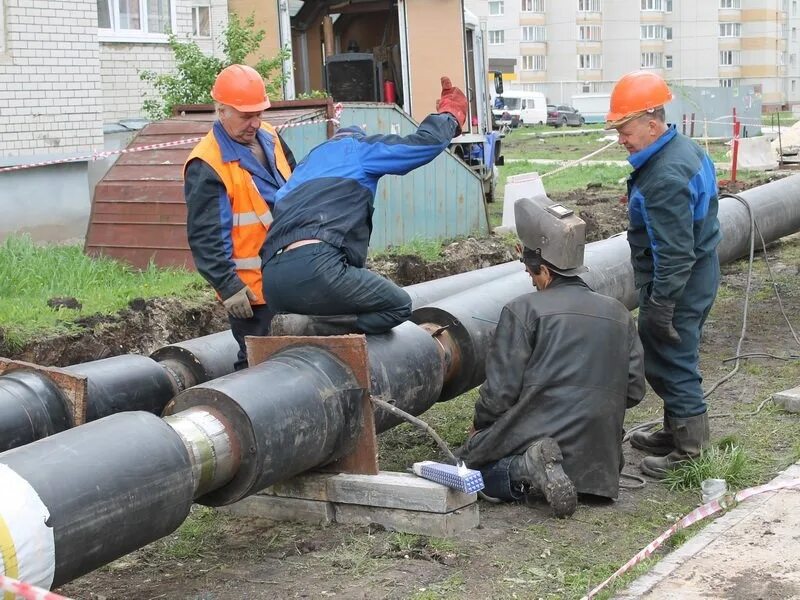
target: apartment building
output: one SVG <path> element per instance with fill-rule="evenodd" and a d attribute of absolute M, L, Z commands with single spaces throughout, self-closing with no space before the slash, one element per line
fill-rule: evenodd
<path fill-rule="evenodd" d="M 650 69 L 672 82 L 689 86 L 752 87 L 768 109 L 800 103 L 800 53 L 798 0 L 466 0 L 466 7 L 480 18 L 487 31 L 490 69 L 501 71 L 509 87 L 544 92 L 551 102 L 567 102 L 576 93 L 609 92 L 615 80 L 625 73 L 639 69 Z"/>

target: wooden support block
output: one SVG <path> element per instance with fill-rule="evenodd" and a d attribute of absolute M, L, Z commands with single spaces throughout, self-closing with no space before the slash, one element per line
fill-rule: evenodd
<path fill-rule="evenodd" d="M 22 361 L 18 361 L 0 357 L 0 376 L 15 370 L 21 370 L 37 372 L 51 380 L 64 396 L 67 402 L 67 408 L 72 420 L 72 426 L 83 425 L 86 421 L 86 403 L 88 392 L 88 381 L 85 375 L 74 374 L 56 367 L 46 367 Z"/>
<path fill-rule="evenodd" d="M 459 510 L 447 513 L 435 513 L 345 504 L 335 504 L 335 522 L 346 524 L 366 524 L 377 523 L 390 530 L 436 537 L 449 537 L 479 526 L 478 504 L 474 503 Z"/>
<path fill-rule="evenodd" d="M 362 430 L 354 448 L 348 455 L 325 467 L 327 471 L 374 475 L 378 473 L 377 441 L 375 430 L 373 407 L 369 397 L 370 377 L 365 335 L 350 334 L 338 336 L 294 336 L 262 337 L 246 336 L 245 340 L 247 349 L 248 363 L 251 366 L 261 363 L 280 351 L 295 346 L 315 346 L 328 351 L 350 368 L 357 382 L 363 391 L 362 402 Z"/>
<path fill-rule="evenodd" d="M 374 507 L 398 509 L 436 513 L 448 513 L 476 502 L 477 494 L 466 494 L 409 473 L 381 472 L 375 476 L 369 476 L 354 474 L 340 474 L 328 479 L 328 500 L 338 503 L 362 505 Z"/>
<path fill-rule="evenodd" d="M 334 505 L 329 502 L 263 495 L 259 494 L 245 498 L 235 503 L 217 508 L 222 512 L 242 517 L 261 518 L 279 521 L 296 521 L 323 524 L 328 524 L 334 521 L 335 517 Z"/>

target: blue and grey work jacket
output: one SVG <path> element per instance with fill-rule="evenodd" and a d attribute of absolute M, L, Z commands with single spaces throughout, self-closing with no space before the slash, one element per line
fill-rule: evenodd
<path fill-rule="evenodd" d="M 388 174 L 403 175 L 431 161 L 447 147 L 457 128 L 456 120 L 447 113 L 429 115 L 414 133 L 407 136 L 389 135 L 367 135 L 358 127 L 342 128 L 335 136 L 316 147 L 300 162 L 287 184 L 277 191 L 273 210 L 273 222 L 267 239 L 265 256 L 267 260 L 281 249 L 296 241 L 307 239 L 319 239 L 339 248 L 345 253 L 348 263 L 356 267 L 364 267 L 371 233 L 376 189 L 380 177 Z"/>
<path fill-rule="evenodd" d="M 717 218 L 718 206 L 717 182 L 713 163 L 707 154 L 692 140 L 678 133 L 673 124 L 661 137 L 648 147 L 629 156 L 628 160 L 635 169 L 628 180 L 629 223 L 628 234 L 636 289 L 652 283 L 650 295 L 660 301 L 675 302 L 680 298 L 696 262 L 714 254 L 721 239 L 719 223 Z"/>

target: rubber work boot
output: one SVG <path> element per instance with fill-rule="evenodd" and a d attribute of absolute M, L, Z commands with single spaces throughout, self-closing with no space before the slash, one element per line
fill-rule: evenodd
<path fill-rule="evenodd" d="M 663 429 L 648 433 L 643 431 L 637 431 L 630 435 L 630 442 L 633 447 L 654 456 L 666 456 L 675 449 L 675 445 L 667 416 L 664 414 Z"/>
<path fill-rule="evenodd" d="M 657 479 L 663 479 L 666 475 L 667 471 L 676 467 L 688 460 L 698 458 L 703 448 L 707 446 L 710 436 L 708 416 L 707 412 L 697 416 L 686 418 L 679 418 L 667 417 L 673 434 L 675 449 L 664 457 L 645 457 L 639 467 L 643 473 Z"/>
<path fill-rule="evenodd" d="M 551 438 L 544 438 L 531 444 L 524 454 L 516 457 L 511 463 L 509 470 L 510 479 L 514 483 L 521 484 L 528 489 L 527 495 L 542 494 L 552 509 L 555 516 L 561 518 L 570 516 L 575 512 L 577 504 L 577 494 L 573 483 L 566 474 L 561 466 L 562 454 L 557 442 Z"/>
<path fill-rule="evenodd" d="M 270 331 L 272 336 L 317 336 L 340 335 L 354 333 L 362 333 L 356 324 L 357 315 L 304 315 L 292 313 L 281 313 L 272 318 Z"/>

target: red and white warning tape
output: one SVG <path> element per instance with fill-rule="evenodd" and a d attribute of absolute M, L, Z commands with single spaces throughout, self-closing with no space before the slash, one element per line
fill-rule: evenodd
<path fill-rule="evenodd" d="M 6 576 L 0 575 L 0 591 L 8 592 L 15 597 L 23 598 L 25 600 L 68 600 L 70 599 L 41 588 L 37 587 L 31 585 Z"/>
<path fill-rule="evenodd" d="M 95 161 L 104 159 L 114 155 L 146 151 L 178 146 L 199 142 L 203 136 L 174 141 L 109 151 L 94 152 L 91 154 L 11 166 L 0 168 L 0 173 L 15 171 L 36 167 L 82 161 Z M 337 103 L 334 107 L 334 117 L 327 119 L 313 119 L 280 125 L 275 128 L 279 131 L 294 127 L 331 122 L 338 125 L 343 108 L 342 103 Z"/>
<path fill-rule="evenodd" d="M 787 481 L 767 484 L 746 489 L 739 492 L 732 497 L 727 495 L 703 505 L 686 515 L 644 548 L 608 578 L 588 593 L 582 600 L 589 600 L 620 576 L 648 557 L 678 530 L 688 527 L 724 509 L 730 508 L 739 502 L 762 493 L 800 486 L 800 478 Z"/>

